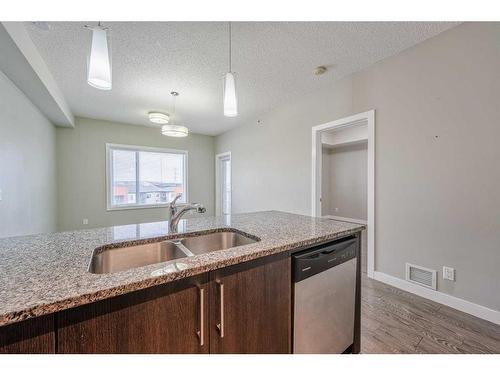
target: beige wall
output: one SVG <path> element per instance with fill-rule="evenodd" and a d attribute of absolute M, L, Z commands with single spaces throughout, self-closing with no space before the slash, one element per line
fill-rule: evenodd
<path fill-rule="evenodd" d="M 159 129 L 140 126 L 134 126 L 84 118 L 77 118 L 75 129 L 57 128 L 57 137 L 59 198 L 59 230 L 64 230 L 166 220 L 168 216 L 167 208 L 134 209 L 106 211 L 105 143 L 125 144 L 188 150 L 188 192 L 190 201 L 203 203 L 207 209 L 206 215 L 214 215 L 214 137 L 192 134 L 185 138 L 174 138 L 162 136 Z M 90 221 L 88 225 L 82 225 L 84 217 Z"/>
<path fill-rule="evenodd" d="M 0 237 L 4 237 L 56 231 L 57 202 L 56 197 L 56 141 L 55 128 L 17 87 L 0 71 L 0 188 L 2 192 L 2 200 L 0 200 Z"/>
<path fill-rule="evenodd" d="M 337 82 L 331 87 L 285 104 L 262 117 L 262 126 L 248 124 L 216 138 L 216 152 L 232 151 L 233 168 L 233 206 L 236 212 L 267 209 L 278 209 L 305 214 L 311 213 L 311 127 L 370 109 L 376 109 L 376 185 L 375 195 L 376 217 L 376 270 L 404 279 L 404 262 L 410 262 L 439 270 L 438 290 L 500 311 L 498 292 L 500 288 L 500 167 L 499 127 L 500 109 L 500 23 L 465 23 L 352 76 Z M 456 282 L 441 280 L 442 265 L 456 268 Z"/>
<path fill-rule="evenodd" d="M 354 219 L 367 220 L 367 167 L 368 163 L 367 142 L 354 144 L 332 148 L 323 147 L 322 172 L 322 215 L 331 215 Z"/>

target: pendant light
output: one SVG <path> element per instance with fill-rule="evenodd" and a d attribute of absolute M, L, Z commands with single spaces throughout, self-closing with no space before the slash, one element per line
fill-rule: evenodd
<path fill-rule="evenodd" d="M 235 79 L 234 75 L 232 71 L 232 58 L 231 54 L 232 50 L 232 42 L 231 23 L 229 23 L 229 72 L 225 74 L 224 81 L 224 91 L 223 96 L 224 112 L 224 116 L 229 117 L 234 117 L 238 115 L 237 103 L 236 86 Z"/>
<path fill-rule="evenodd" d="M 100 21 L 96 27 L 85 26 L 92 31 L 92 38 L 90 56 L 88 61 L 87 82 L 90 85 L 101 90 L 111 90 L 112 86 L 111 63 L 108 47 L 107 32 L 108 28 L 102 27 Z"/>
<path fill-rule="evenodd" d="M 156 112 L 150 112 L 148 113 L 149 121 L 155 124 L 161 124 L 159 125 L 166 124 L 169 122 L 169 115 L 164 113 Z"/>
<path fill-rule="evenodd" d="M 162 134 L 166 136 L 175 137 L 184 137 L 188 136 L 189 131 L 187 127 L 180 125 L 176 125 L 172 124 L 163 125 L 161 129 Z M 175 118 L 175 107 L 176 97 L 180 95 L 179 94 L 178 92 L 171 92 L 171 94 L 173 98 L 173 112 L 171 118 Z"/>

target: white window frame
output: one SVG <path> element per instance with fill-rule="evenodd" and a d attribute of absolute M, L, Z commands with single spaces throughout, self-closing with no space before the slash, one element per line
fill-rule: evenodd
<path fill-rule="evenodd" d="M 112 160 L 111 154 L 112 150 L 121 150 L 141 152 L 149 152 L 175 154 L 179 154 L 184 155 L 184 163 L 183 184 L 185 193 L 181 200 L 185 205 L 185 202 L 189 202 L 188 193 L 188 151 L 184 150 L 152 147 L 135 145 L 130 145 L 107 143 L 106 144 L 106 207 L 107 211 L 134 209 L 156 208 L 168 206 L 169 203 L 153 204 L 140 204 L 112 205 L 112 177 L 113 169 L 111 164 Z M 136 179 L 138 182 L 139 170 L 138 159 L 136 159 Z"/>

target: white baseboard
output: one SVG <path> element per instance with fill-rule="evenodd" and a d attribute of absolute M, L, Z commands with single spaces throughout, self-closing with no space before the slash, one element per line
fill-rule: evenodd
<path fill-rule="evenodd" d="M 331 215 L 324 215 L 323 218 L 331 219 L 341 221 L 350 222 L 360 224 L 367 225 L 367 220 L 358 219 L 343 217 Z"/>
<path fill-rule="evenodd" d="M 419 296 L 450 307 L 477 317 L 500 325 L 500 312 L 481 305 L 476 304 L 438 291 L 419 286 L 402 279 L 377 271 L 373 272 L 373 279 L 414 294 Z"/>

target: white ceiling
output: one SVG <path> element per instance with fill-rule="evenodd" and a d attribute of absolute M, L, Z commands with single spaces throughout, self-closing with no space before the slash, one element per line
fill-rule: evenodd
<path fill-rule="evenodd" d="M 215 135 L 258 119 L 258 116 L 281 103 L 309 92 L 331 85 L 334 81 L 399 52 L 456 25 L 456 23 L 430 22 L 247 22 L 233 24 L 233 69 L 236 73 L 240 116 L 226 119 L 222 114 L 222 78 L 228 67 L 228 23 L 214 22 L 103 22 L 110 30 L 112 54 L 113 86 L 112 91 L 101 91 L 86 85 L 86 66 L 91 34 L 81 22 L 50 22 L 48 31 L 26 22 L 26 27 L 75 115 L 79 116 L 148 126 L 147 113 L 152 110 L 171 112 L 170 91 L 180 92 L 177 102 L 177 122 L 186 125 L 195 133 Z M 322 76 L 314 76 L 311 71 L 318 65 L 330 66 L 329 72 Z"/>

